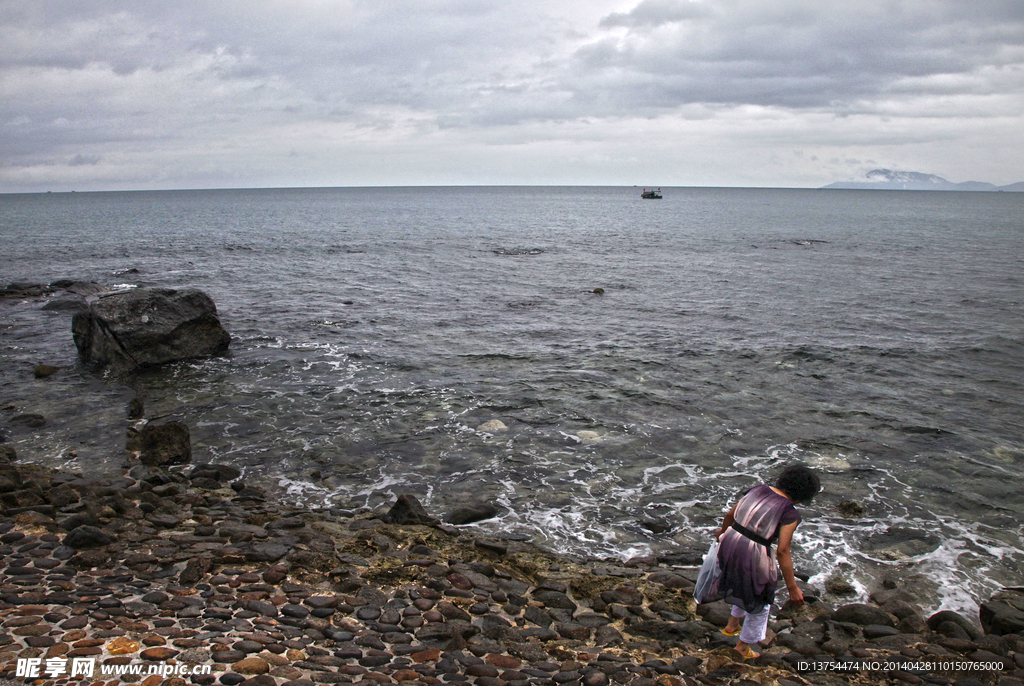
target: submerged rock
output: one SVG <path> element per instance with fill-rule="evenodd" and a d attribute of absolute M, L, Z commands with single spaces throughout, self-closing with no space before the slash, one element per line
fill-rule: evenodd
<path fill-rule="evenodd" d="M 484 502 L 471 504 L 467 506 L 457 508 L 450 512 L 444 520 L 451 524 L 458 525 L 467 524 L 492 518 L 500 514 L 501 510 L 493 504 Z"/>
<path fill-rule="evenodd" d="M 46 419 L 41 415 L 33 413 L 27 413 L 23 414 L 17 415 L 10 419 L 10 423 L 17 426 L 23 426 L 31 429 L 40 428 L 46 425 Z"/>
<path fill-rule="evenodd" d="M 101 366 L 113 366 L 129 371 L 173 361 L 220 353 L 227 349 L 232 339 L 219 321 L 214 303 L 205 293 L 195 289 L 138 289 L 102 296 L 91 304 L 88 311 L 76 313 L 72 322 L 74 342 L 84 362 Z"/>
<path fill-rule="evenodd" d="M 897 527 L 890 527 L 884 532 L 874 534 L 865 541 L 865 549 L 887 559 L 896 560 L 932 552 L 941 545 L 941 540 L 937 535 L 916 529 Z"/>
<path fill-rule="evenodd" d="M 145 465 L 156 466 L 179 464 L 187 464 L 191 462 L 191 446 L 188 426 L 181 422 L 171 421 L 160 423 L 147 423 L 140 432 L 141 463 Z"/>
<path fill-rule="evenodd" d="M 841 502 L 837 505 L 837 509 L 841 516 L 848 518 L 860 518 L 864 517 L 866 513 L 866 509 L 861 503 L 851 500 L 846 500 Z"/>
<path fill-rule="evenodd" d="M 130 400 L 126 407 L 126 415 L 128 419 L 133 420 L 141 419 L 144 415 L 144 397 L 140 394 Z"/>
<path fill-rule="evenodd" d="M 41 379 L 47 378 L 58 372 L 60 368 L 55 366 L 44 364 L 39 364 L 34 370 L 34 378 Z"/>

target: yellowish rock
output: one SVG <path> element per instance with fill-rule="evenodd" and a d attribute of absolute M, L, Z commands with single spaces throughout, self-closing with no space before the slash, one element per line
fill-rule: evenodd
<path fill-rule="evenodd" d="M 262 651 L 258 656 L 272 666 L 281 666 L 289 664 L 292 661 L 284 655 L 275 654 L 268 651 Z"/>
<path fill-rule="evenodd" d="M 140 643 L 127 637 L 117 637 L 107 645 L 107 651 L 112 655 L 124 655 L 137 652 L 140 648 Z"/>
<path fill-rule="evenodd" d="M 266 660 L 259 657 L 248 657 L 231 665 L 232 670 L 239 674 L 248 675 L 264 674 L 270 671 L 270 667 Z"/>

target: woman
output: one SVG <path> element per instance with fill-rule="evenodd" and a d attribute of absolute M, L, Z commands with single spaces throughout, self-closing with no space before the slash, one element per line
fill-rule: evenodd
<path fill-rule="evenodd" d="M 748 490 L 725 516 L 721 527 L 715 534 L 720 543 L 718 558 L 722 573 L 718 594 L 734 606 L 728 623 L 722 633 L 728 636 L 740 635 L 736 648 L 745 659 L 760 657 L 750 646 L 764 640 L 771 605 L 774 599 L 779 567 L 782 571 L 792 604 L 799 606 L 804 603 L 803 594 L 796 582 L 790 550 L 793 534 L 802 518 L 793 503 L 809 503 L 820 489 L 820 482 L 814 472 L 801 464 L 785 468 L 774 486 L 761 485 Z M 771 545 L 777 541 L 777 553 L 773 552 Z"/>

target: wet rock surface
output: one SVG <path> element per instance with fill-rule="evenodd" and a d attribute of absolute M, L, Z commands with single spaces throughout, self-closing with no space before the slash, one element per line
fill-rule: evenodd
<path fill-rule="evenodd" d="M 179 671 L 170 677 L 95 675 L 90 683 L 244 684 L 265 686 L 354 683 L 370 686 L 387 683 L 570 686 L 694 686 L 704 684 L 954 683 L 969 676 L 988 684 L 1011 684 L 1024 677 L 1023 590 L 1006 589 L 982 605 L 981 624 L 947 610 L 924 618 L 897 587 L 873 594 L 873 602 L 829 607 L 823 600 L 774 612 L 760 658 L 744 661 L 721 632 L 730 610 L 722 601 L 696 607 L 690 596 L 694 571 L 649 558 L 629 562 L 560 558 L 527 542 L 492 541 L 440 524 L 410 495 L 384 516 L 368 511 L 347 515 L 286 507 L 237 488 L 238 469 L 214 464 L 174 469 L 130 463 L 121 477 L 94 481 L 18 462 L 12 450 L 3 466 L 8 489 L 0 518 L 0 676 L 14 679 L 19 657 L 58 661 L 90 656 L 100 668 L 128 664 L 174 665 Z M 934 672 L 806 671 L 798 666 L 809 659 L 925 661 L 930 658 L 961 664 L 999 663 L 1003 670 Z M 41 675 L 38 685 L 80 682 L 65 675 Z"/>
<path fill-rule="evenodd" d="M 88 310 L 76 313 L 72 321 L 73 339 L 83 362 L 100 367 L 109 366 L 119 370 L 130 371 L 174 361 L 220 353 L 228 348 L 231 338 L 219 321 L 214 303 L 206 294 L 196 289 L 182 290 L 141 288 L 103 295 L 89 304 Z"/>

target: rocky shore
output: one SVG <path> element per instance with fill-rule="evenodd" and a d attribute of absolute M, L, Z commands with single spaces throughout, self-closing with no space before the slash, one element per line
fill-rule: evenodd
<path fill-rule="evenodd" d="M 214 684 L 253 686 L 311 686 L 315 684 L 477 684 L 481 686 L 658 686 L 885 683 L 1024 686 L 1024 589 L 1005 589 L 983 603 L 976 619 L 946 611 L 929 615 L 916 605 L 903 579 L 885 578 L 866 603 L 844 604 L 841 580 L 831 580 L 824 590 L 805 586 L 806 606 L 778 608 L 759 658 L 744 661 L 732 647 L 738 639 L 720 634 L 730 610 L 721 602 L 697 606 L 691 596 L 702 551 L 684 550 L 626 561 L 559 557 L 528 542 L 481 537 L 471 527 L 439 522 L 408 494 L 379 510 L 299 509 L 248 482 L 232 465 L 192 464 L 187 426 L 178 422 L 145 422 L 141 397 L 130 408 L 126 460 L 119 475 L 93 478 L 22 462 L 0 433 L 0 678 L 46 686 L 69 683 Z M 174 675 L 105 674 L 103 669 L 139 665 L 175 666 Z M 85 310 L 94 286 L 70 281 L 67 309 Z M 12 283 L 0 297 L 34 297 L 47 291 L 43 287 Z M 93 660 L 93 675 L 70 675 L 62 668 L 76 658 Z M 46 421 L 42 416 L 22 414 L 9 419 L 32 427 Z M 480 514 L 466 511 L 456 521 L 471 522 Z M 51 367 L 34 371 L 39 379 L 57 371 Z M 175 336 L 181 325 L 165 326 Z"/>
<path fill-rule="evenodd" d="M 1008 590 L 981 606 L 984 628 L 950 611 L 924 617 L 895 581 L 873 595 L 871 603 L 832 607 L 823 599 L 776 613 L 762 657 L 743 662 L 720 631 L 729 614 L 722 602 L 696 607 L 690 595 L 697 569 L 676 557 L 635 559 L 627 562 L 559 558 L 528 543 L 475 537 L 471 530 L 438 523 L 410 496 L 402 496 L 389 510 L 357 512 L 300 510 L 272 501 L 265 493 L 238 480 L 238 470 L 222 465 L 159 467 L 128 461 L 121 479 L 94 480 L 17 461 L 15 450 L 4 444 L 0 467 L 0 677 L 16 679 L 17 658 L 94 658 L 97 665 L 156 663 L 210 666 L 210 673 L 171 677 L 127 675 L 105 679 L 109 686 L 123 682 L 264 686 L 356 683 L 366 686 L 398 682 L 414 684 L 473 683 L 486 686 L 762 684 L 903 683 L 1024 684 L 1024 591 Z M 835 659 L 913 662 L 992 663 L 1002 670 L 801 670 L 801 663 Z M 103 683 L 99 668 L 92 678 L 41 675 L 32 684 Z"/>

